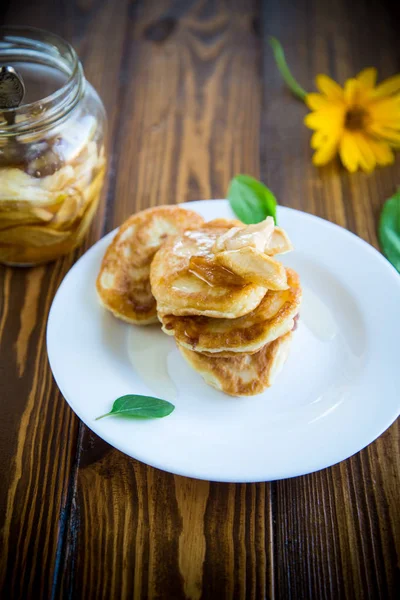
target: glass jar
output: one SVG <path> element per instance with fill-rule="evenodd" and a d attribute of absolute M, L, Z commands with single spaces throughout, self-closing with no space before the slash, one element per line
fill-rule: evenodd
<path fill-rule="evenodd" d="M 0 65 L 12 66 L 22 78 L 25 86 L 25 96 L 21 105 L 15 109 L 0 109 L 0 262 L 12 265 L 31 265 L 53 260 L 77 247 L 84 239 L 98 206 L 105 173 L 105 140 L 106 118 L 103 105 L 95 90 L 85 79 L 82 66 L 73 48 L 58 36 L 40 30 L 28 28 L 5 28 L 0 30 Z"/>

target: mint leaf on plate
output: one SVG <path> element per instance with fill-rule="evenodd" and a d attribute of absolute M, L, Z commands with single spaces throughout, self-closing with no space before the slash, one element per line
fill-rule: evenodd
<path fill-rule="evenodd" d="M 231 180 L 228 192 L 228 199 L 232 209 L 236 215 L 243 223 L 248 224 L 258 223 L 264 220 L 269 216 L 274 217 L 275 224 L 277 223 L 276 212 L 277 201 L 273 193 L 262 183 L 251 176 L 240 174 L 235 177 Z"/>
<path fill-rule="evenodd" d="M 139 395 L 126 395 L 116 399 L 110 412 L 107 413 L 96 418 L 95 420 L 101 419 L 107 416 L 121 416 L 133 418 L 144 418 L 148 419 L 155 418 L 161 418 L 169 415 L 175 409 L 174 405 L 167 401 L 157 398 Z"/>
<path fill-rule="evenodd" d="M 378 233 L 380 245 L 384 254 L 397 270 L 400 274 L 400 191 L 384 203 L 379 222 Z"/>

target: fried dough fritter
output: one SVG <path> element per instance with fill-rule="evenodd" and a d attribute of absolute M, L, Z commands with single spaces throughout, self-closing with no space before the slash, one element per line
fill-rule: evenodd
<path fill-rule="evenodd" d="M 200 374 L 207 384 L 227 394 L 234 396 L 252 396 L 260 393 L 272 385 L 276 377 L 281 370 L 289 354 L 292 333 L 288 332 L 283 336 L 264 346 L 257 352 L 253 354 L 239 354 L 233 357 L 219 358 L 202 354 L 188 349 L 178 344 L 178 348 L 190 366 Z"/>
<path fill-rule="evenodd" d="M 129 323 L 144 325 L 157 321 L 156 303 L 151 290 L 149 277 L 150 273 L 150 265 L 156 252 L 168 237 L 181 233 L 188 229 L 201 227 L 204 221 L 202 217 L 195 212 L 176 206 L 160 206 L 142 211 L 128 218 L 121 227 L 105 253 L 96 283 L 96 287 L 101 304 L 118 318 Z"/>
<path fill-rule="evenodd" d="M 213 265 L 213 279 L 202 277 L 193 260 L 200 257 L 207 259 L 216 240 L 231 227 L 237 227 L 237 221 L 230 221 L 218 219 L 196 230 L 186 232 L 168 240 L 157 253 L 152 263 L 150 277 L 152 291 L 157 302 L 157 308 L 160 318 L 167 313 L 179 316 L 192 315 L 201 315 L 218 318 L 234 319 L 250 312 L 258 305 L 264 296 L 266 291 L 264 287 L 251 283 L 243 282 L 241 278 L 231 273 L 233 280 L 227 281 L 228 274 L 226 268 Z M 206 273 L 208 265 L 204 264 L 204 268 Z"/>
<path fill-rule="evenodd" d="M 236 353 L 256 353 L 260 348 L 292 330 L 295 317 L 298 313 L 302 294 L 299 277 L 296 272 L 291 269 L 286 269 L 287 275 L 288 289 L 279 291 L 268 290 L 258 306 L 251 312 L 237 319 L 219 319 L 201 316 L 184 316 L 164 315 L 160 317 L 164 332 L 169 335 L 173 335 L 179 344 L 191 350 L 204 353 L 210 356 L 223 357 L 235 356 Z"/>

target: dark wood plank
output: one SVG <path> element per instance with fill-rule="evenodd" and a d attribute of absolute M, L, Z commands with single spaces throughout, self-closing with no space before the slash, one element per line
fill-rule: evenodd
<path fill-rule="evenodd" d="M 71 505 L 77 445 L 78 421 L 66 404 L 52 380 L 46 353 L 45 336 L 48 311 L 57 288 L 76 257 L 98 238 L 103 228 L 105 202 L 103 201 L 88 239 L 79 251 L 53 264 L 30 269 L 15 269 L 0 267 L 0 360 L 2 380 L 0 435 L 1 464 L 0 469 L 0 589 L 6 598 L 50 597 L 54 581 L 54 574 L 61 559 L 67 519 Z M 27 24 L 49 29 L 69 39 L 84 59 L 87 76 L 96 86 L 104 101 L 110 118 L 110 129 L 112 133 L 117 112 L 117 99 L 119 91 L 119 77 L 125 29 L 125 15 L 129 10 L 128 2 L 120 2 L 120 11 L 114 11 L 111 5 L 99 2 L 85 7 L 70 3 L 55 6 L 52 2 L 26 3 L 12 2 L 4 19 L 7 25 Z M 111 26 L 116 32 L 106 47 L 102 42 Z M 85 41 L 86 34 L 96 40 L 89 46 Z M 107 61 L 109 69 L 106 77 L 103 66 Z"/>
<path fill-rule="evenodd" d="M 337 163 L 316 170 L 311 164 L 310 133 L 301 123 L 307 109 L 286 91 L 275 65 L 267 40 L 268 34 L 278 37 L 284 46 L 289 64 L 301 84 L 310 91 L 314 90 L 314 78 L 317 73 L 327 73 L 342 83 L 366 66 L 377 66 L 382 79 L 399 71 L 400 55 L 396 41 L 396 33 L 389 3 L 356 1 L 351 3 L 300 0 L 296 2 L 269 0 L 263 4 L 263 45 L 264 115 L 261 154 L 261 173 L 283 204 L 311 212 L 344 226 L 377 247 L 376 225 L 380 207 L 395 190 L 400 175 L 400 155 L 394 165 L 367 175 L 360 173 L 351 176 Z M 400 536 L 399 487 L 399 426 L 397 422 L 377 441 L 356 456 L 330 469 L 304 477 L 278 482 L 273 487 L 273 513 L 276 525 L 274 551 L 276 594 L 277 598 L 395 598 L 398 581 L 397 560 Z"/>
<path fill-rule="evenodd" d="M 127 85 L 121 107 L 123 118 L 117 131 L 116 172 L 114 194 L 117 199 L 114 210 L 107 214 L 107 228 L 112 228 L 134 211 L 159 204 L 223 196 L 233 173 L 243 170 L 258 175 L 259 135 L 261 88 L 258 75 L 260 42 L 254 32 L 253 21 L 257 15 L 257 5 L 241 1 L 233 2 L 229 11 L 224 2 L 199 2 L 183 3 L 153 1 L 138 4 L 126 48 Z M 81 447 L 81 458 L 71 519 L 81 525 L 71 528 L 72 536 L 67 545 L 66 567 L 62 576 L 61 589 L 73 597 L 198 598 L 256 598 L 271 594 L 271 525 L 269 483 L 250 486 L 218 485 L 173 476 L 142 465 L 108 447 L 89 431 L 85 429 Z M 102 563 L 102 574 L 99 580 L 98 565 Z"/>
<path fill-rule="evenodd" d="M 110 120 L 112 156 L 108 189 L 87 242 L 79 252 L 52 265 L 29 270 L 0 269 L 0 371 L 3 383 L 0 429 L 0 529 L 0 589 L 5 598 L 51 597 L 88 598 L 381 598 L 395 597 L 399 543 L 399 428 L 396 424 L 362 453 L 330 469 L 304 477 L 271 484 L 244 485 L 212 484 L 163 473 L 123 456 L 77 422 L 52 382 L 46 359 L 44 336 L 48 310 L 59 283 L 77 256 L 100 235 L 120 223 L 130 212 L 158 204 L 224 196 L 230 177 L 240 171 L 263 177 L 282 203 L 320 215 L 346 227 L 377 246 L 375 229 L 378 210 L 398 182 L 400 162 L 369 175 L 348 175 L 337 163 L 319 170 L 311 166 L 310 134 L 301 123 L 306 109 L 285 91 L 266 41 L 269 33 L 282 40 L 295 75 L 310 90 L 316 72 L 327 72 L 342 81 L 365 66 L 377 65 L 383 78 L 399 70 L 400 63 L 395 26 L 399 8 L 376 0 L 326 3 L 322 0 L 231 2 L 161 0 L 104 2 L 99 0 L 53 3 L 48 0 L 32 3 L 16 0 L 8 7 L 7 23 L 37 25 L 59 33 L 71 41 L 83 59 L 86 73 L 105 101 Z"/>

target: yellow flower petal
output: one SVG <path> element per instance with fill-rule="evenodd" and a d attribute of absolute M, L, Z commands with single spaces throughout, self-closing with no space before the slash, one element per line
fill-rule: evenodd
<path fill-rule="evenodd" d="M 377 119 L 373 118 L 370 122 L 370 123 L 378 125 L 383 128 L 396 131 L 396 130 L 400 131 L 400 117 L 396 115 L 397 116 L 393 116 L 389 115 L 386 117 Z M 370 125 L 367 125 L 366 129 L 370 130 Z"/>
<path fill-rule="evenodd" d="M 391 95 L 396 93 L 400 91 L 400 73 L 387 79 L 380 84 L 374 89 L 372 94 L 374 98 L 382 97 Z"/>
<path fill-rule="evenodd" d="M 314 132 L 311 138 L 310 145 L 312 149 L 316 149 L 322 145 L 327 139 L 327 134 L 320 130 Z"/>
<path fill-rule="evenodd" d="M 394 154 L 392 150 L 386 142 L 379 141 L 369 138 L 369 145 L 374 153 L 377 164 L 383 166 L 393 164 L 394 160 Z"/>
<path fill-rule="evenodd" d="M 381 125 L 378 123 L 371 123 L 368 128 L 369 133 L 373 134 L 379 138 L 388 142 L 392 145 L 396 145 L 400 144 L 400 131 Z"/>
<path fill-rule="evenodd" d="M 313 164 L 317 166 L 321 166 L 326 164 L 332 160 L 336 154 L 338 149 L 338 141 L 337 136 L 332 138 L 328 141 L 323 144 L 313 155 Z"/>
<path fill-rule="evenodd" d="M 377 76 L 377 69 L 373 67 L 369 67 L 371 68 L 366 68 L 359 73 L 356 77 L 357 81 L 364 87 L 368 89 L 372 89 L 375 85 Z"/>
<path fill-rule="evenodd" d="M 325 107 L 330 106 L 330 100 L 326 97 L 321 94 L 315 93 L 308 93 L 305 99 L 306 104 L 310 109 L 314 110 L 318 110 Z"/>
<path fill-rule="evenodd" d="M 375 155 L 373 150 L 369 144 L 368 139 L 362 134 L 355 134 L 354 139 L 359 151 L 359 160 L 360 164 L 364 171 L 371 172 L 375 168 L 376 164 L 376 160 Z"/>
<path fill-rule="evenodd" d="M 311 129 L 318 129 L 323 128 L 326 124 L 326 120 L 323 115 L 322 115 L 317 112 L 312 112 L 314 113 L 309 113 L 304 119 L 304 124 Z"/>
<path fill-rule="evenodd" d="M 355 79 L 350 79 L 345 82 L 344 95 L 345 99 L 348 105 L 352 106 L 358 104 L 360 100 L 360 83 Z"/>
<path fill-rule="evenodd" d="M 349 132 L 345 132 L 340 142 L 339 149 L 340 157 L 342 162 L 346 169 L 352 172 L 358 171 L 357 170 L 360 156 L 358 147 L 355 143 L 354 138 Z"/>
<path fill-rule="evenodd" d="M 312 129 L 322 129 L 325 131 L 334 131 L 342 128 L 345 114 L 345 107 L 332 104 L 328 108 L 319 110 L 308 114 L 304 119 L 304 122 L 306 126 Z"/>
<path fill-rule="evenodd" d="M 381 109 L 385 110 L 390 109 L 398 109 L 400 106 L 400 93 L 395 95 L 378 98 L 374 98 L 368 103 L 369 107 L 376 109 Z"/>
<path fill-rule="evenodd" d="M 391 122 L 394 129 L 400 129 L 400 109 L 394 110 L 389 110 L 385 112 L 381 109 L 375 110 L 370 108 L 368 111 L 370 119 L 370 122 L 378 123 L 383 125 L 385 123 Z"/>
<path fill-rule="evenodd" d="M 321 74 L 316 76 L 316 84 L 319 90 L 324 94 L 331 100 L 343 100 L 343 91 L 339 84 L 326 75 Z"/>
<path fill-rule="evenodd" d="M 382 99 L 373 102 L 369 104 L 367 109 L 372 119 L 381 123 L 385 121 L 394 121 L 396 127 L 400 128 L 400 95 Z"/>

